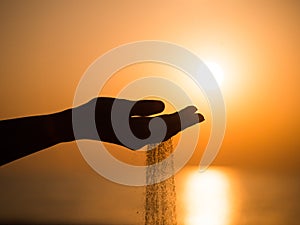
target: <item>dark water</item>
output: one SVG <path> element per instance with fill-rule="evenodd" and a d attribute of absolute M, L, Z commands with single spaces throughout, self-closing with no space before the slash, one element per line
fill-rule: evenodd
<path fill-rule="evenodd" d="M 144 204 L 145 200 L 145 187 L 129 187 L 111 183 L 90 170 L 36 172 L 7 168 L 0 168 L 0 220 L 1 224 L 13 223 L 26 224 L 30 223 L 43 224 L 144 224 L 145 216 Z M 190 225 L 200 224 L 207 225 L 255 225 L 259 224 L 270 225 L 298 225 L 300 209 L 300 179 L 297 171 L 289 171 L 281 172 L 258 170 L 244 170 L 229 168 L 212 168 L 202 174 L 197 173 L 197 167 L 185 167 L 180 173 L 175 176 L 177 201 L 176 200 L 177 224 Z"/>

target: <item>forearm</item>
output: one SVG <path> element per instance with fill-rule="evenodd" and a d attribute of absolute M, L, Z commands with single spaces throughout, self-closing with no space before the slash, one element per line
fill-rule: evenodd
<path fill-rule="evenodd" d="M 22 118 L 0 121 L 1 149 L 0 156 L 0 165 L 7 163 L 57 144 L 63 142 L 73 141 L 74 137 L 72 127 L 72 112 L 70 109 L 64 111 L 52 114 L 39 116 L 34 116 Z"/>

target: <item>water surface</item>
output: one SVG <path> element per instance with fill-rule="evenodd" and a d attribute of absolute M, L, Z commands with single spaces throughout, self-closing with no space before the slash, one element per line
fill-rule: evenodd
<path fill-rule="evenodd" d="M 116 184 L 106 180 L 93 172 L 81 171 L 55 171 L 46 173 L 11 171 L 7 169 L 0 169 L 0 195 L 1 199 L 0 206 L 0 221 L 3 225 L 8 222 L 22 224 L 34 223 L 39 224 L 129 224 L 144 224 L 144 217 L 145 187 L 129 187 Z M 284 172 L 244 170 L 222 167 L 213 167 L 203 173 L 199 173 L 197 167 L 186 167 L 175 176 L 177 201 L 176 206 L 178 224 L 187 225 L 255 225 L 259 224 L 270 225 L 298 225 L 300 207 L 299 199 L 300 179 L 296 172 Z"/>

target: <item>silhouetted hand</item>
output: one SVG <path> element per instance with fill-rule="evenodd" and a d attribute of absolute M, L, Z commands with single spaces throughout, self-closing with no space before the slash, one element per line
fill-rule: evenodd
<path fill-rule="evenodd" d="M 81 117 L 87 117 L 88 115 L 95 116 L 96 127 L 101 141 L 117 144 L 133 149 L 138 149 L 142 147 L 146 144 L 157 143 L 155 142 L 160 141 L 156 134 L 160 132 L 153 132 L 152 136 L 148 125 L 153 118 L 159 118 L 164 121 L 167 129 L 163 141 L 164 141 L 175 135 L 182 130 L 193 125 L 203 121 L 204 117 L 200 114 L 196 113 L 197 108 L 193 106 L 190 106 L 178 112 L 171 114 L 165 114 L 154 117 L 149 117 L 164 111 L 165 107 L 163 101 L 153 100 L 149 100 L 131 101 L 123 99 L 118 99 L 103 97 L 98 97 L 85 104 L 75 109 L 86 113 L 80 113 Z M 142 140 L 151 137 L 147 142 L 138 142 L 130 141 L 132 142 L 124 145 L 120 139 L 120 135 L 127 136 L 129 131 L 137 138 Z M 118 126 L 116 127 L 112 125 L 113 104 L 116 104 L 116 111 L 114 115 L 119 119 Z M 120 130 L 116 136 L 116 132 L 120 127 L 122 122 L 129 124 L 130 130 L 127 132 Z M 89 133 L 79 135 L 83 138 L 92 139 L 98 139 L 97 135 Z M 84 120 L 83 123 L 88 124 L 88 120 Z"/>
<path fill-rule="evenodd" d="M 93 139 L 102 141 L 121 145 L 133 149 L 138 149 L 147 144 L 160 142 L 168 139 L 182 130 L 204 120 L 204 117 L 200 114 L 196 113 L 197 109 L 192 105 L 178 112 L 151 117 L 157 113 L 161 113 L 164 109 L 164 105 L 162 101 L 152 100 L 130 101 L 129 100 L 100 97 L 92 100 L 87 103 L 77 107 L 60 112 L 52 114 L 20 118 L 0 121 L 0 136 L 1 140 L 0 161 L 0 165 L 7 163 L 46 148 L 60 143 L 73 141 L 76 139 Z M 163 126 L 159 126 L 155 128 L 152 135 L 149 127 L 151 120 L 159 117 L 164 122 Z M 128 139 L 130 133 L 137 141 L 130 141 L 125 144 L 118 139 Z M 166 128 L 163 138 L 159 137 L 160 132 L 160 128 Z M 74 128 L 74 121 L 79 121 Z M 116 126 L 112 126 L 112 121 L 114 122 Z M 113 110 L 115 106 L 117 106 L 117 110 Z M 126 130 L 126 125 L 127 123 L 128 129 Z"/>

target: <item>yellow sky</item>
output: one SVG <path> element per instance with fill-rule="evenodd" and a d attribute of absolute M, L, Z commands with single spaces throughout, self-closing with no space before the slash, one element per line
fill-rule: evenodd
<path fill-rule="evenodd" d="M 0 8 L 1 48 L 0 73 L 1 119 L 38 114 L 50 113 L 71 107 L 76 87 L 85 70 L 95 59 L 107 51 L 119 45 L 134 41 L 152 39 L 168 41 L 185 47 L 197 54 L 200 58 L 218 63 L 224 69 L 224 81 L 222 87 L 227 110 L 227 129 L 223 145 L 215 163 L 217 165 L 269 165 L 278 167 L 299 165 L 300 148 L 299 135 L 300 96 L 298 89 L 300 82 L 300 44 L 300 4 L 296 1 L 207 1 L 200 1 L 101 1 L 0 1 Z M 78 154 L 65 149 L 76 147 L 72 144 L 56 146 L 50 150 L 59 149 L 63 151 L 54 151 L 49 160 L 61 159 L 63 163 L 68 162 L 69 154 Z M 201 150 L 206 144 L 202 143 L 190 163 L 197 163 L 200 159 Z M 209 130 L 209 121 L 202 127 Z M 41 155 L 49 153 L 41 153 L 40 160 L 48 160 Z M 35 163 L 39 157 L 35 157 Z"/>

